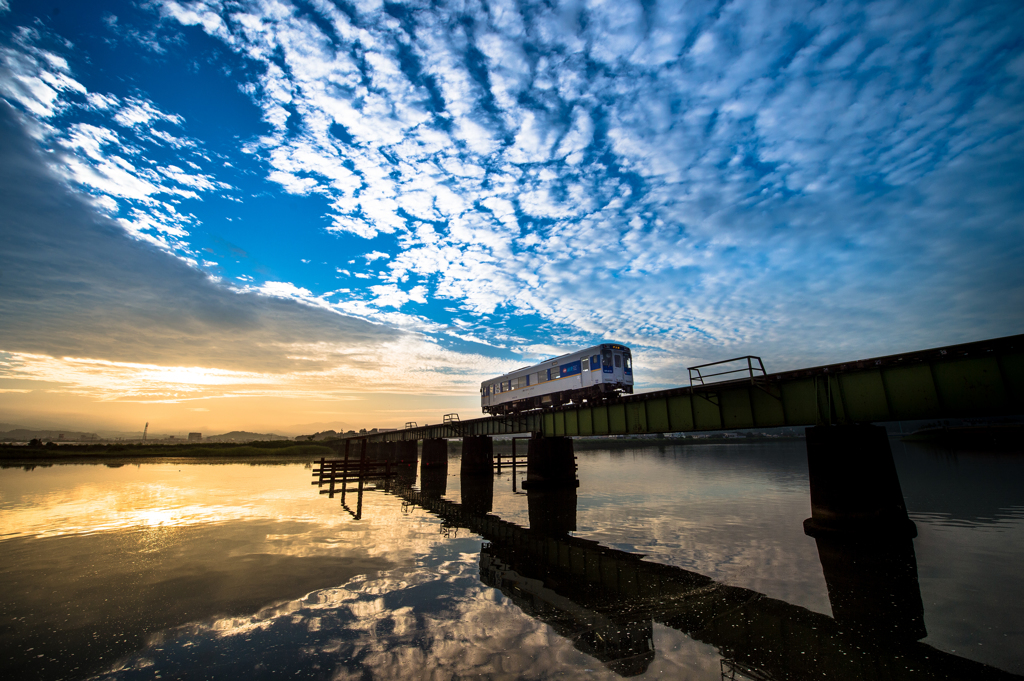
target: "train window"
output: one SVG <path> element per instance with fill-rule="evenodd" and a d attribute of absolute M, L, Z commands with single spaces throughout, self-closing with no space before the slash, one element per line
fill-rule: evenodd
<path fill-rule="evenodd" d="M 631 361 L 631 357 L 627 355 L 624 360 L 625 362 L 625 367 L 628 371 L 632 369 Z"/>
<path fill-rule="evenodd" d="M 600 369 L 601 365 L 600 356 L 595 354 L 590 359 L 590 367 L 592 370 L 596 370 Z"/>
<path fill-rule="evenodd" d="M 602 352 L 602 363 L 604 368 L 610 369 L 612 366 L 612 354 L 610 349 L 604 349 Z"/>
<path fill-rule="evenodd" d="M 584 372 L 589 371 L 589 360 L 588 362 L 586 357 L 581 360 L 582 369 Z"/>
<path fill-rule="evenodd" d="M 614 363 L 616 368 L 622 367 L 621 366 L 621 356 L 615 353 L 614 358 Z"/>

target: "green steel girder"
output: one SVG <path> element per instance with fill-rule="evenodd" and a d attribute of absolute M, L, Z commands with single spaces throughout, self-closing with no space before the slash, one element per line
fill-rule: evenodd
<path fill-rule="evenodd" d="M 455 438 L 472 435 L 503 435 L 528 432 L 548 436 L 578 436 L 657 433 L 861 423 L 901 420 L 1000 416 L 1024 414 L 1024 334 L 1010 337 L 773 374 L 752 379 L 686 387 L 621 397 L 604 403 L 567 406 L 513 416 L 497 416 L 355 437 L 376 441 L 416 440 L 431 438 Z"/>

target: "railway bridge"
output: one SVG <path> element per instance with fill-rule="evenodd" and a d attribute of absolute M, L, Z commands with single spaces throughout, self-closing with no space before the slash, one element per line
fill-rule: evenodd
<path fill-rule="evenodd" d="M 1008 416 L 1024 415 L 1024 334 L 1015 336 L 769 374 L 757 358 L 748 357 L 692 368 L 690 386 L 625 396 L 599 403 L 571 404 L 550 409 L 461 421 L 453 417 L 440 424 L 349 437 L 326 442 L 346 457 L 415 460 L 421 440 L 424 471 L 447 462 L 447 439 L 462 439 L 462 474 L 486 476 L 493 472 L 493 436 L 529 436 L 525 487 L 576 485 L 572 437 L 758 429 L 791 426 L 806 427 L 812 515 L 805 523 L 807 533 L 885 531 L 912 537 L 916 531 L 907 516 L 885 429 L 871 424 L 889 421 Z"/>

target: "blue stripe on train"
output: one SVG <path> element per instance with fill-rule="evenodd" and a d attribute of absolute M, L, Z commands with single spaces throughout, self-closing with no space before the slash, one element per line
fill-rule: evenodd
<path fill-rule="evenodd" d="M 560 377 L 564 377 L 581 373 L 581 361 L 578 360 L 567 364 L 559 366 L 559 371 Z"/>

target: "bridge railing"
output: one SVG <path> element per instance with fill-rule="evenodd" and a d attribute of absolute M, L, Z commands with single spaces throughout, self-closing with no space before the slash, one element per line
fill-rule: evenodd
<path fill-rule="evenodd" d="M 734 374 L 744 374 L 752 381 L 758 376 L 762 377 L 767 375 L 764 365 L 760 357 L 754 356 L 742 356 L 735 358 L 699 365 L 688 368 L 690 385 L 706 385 L 709 379 L 722 376 L 730 376 Z M 713 368 L 722 368 L 735 362 L 745 362 L 746 366 L 709 373 L 705 371 Z M 737 379 L 721 379 L 724 380 L 735 380 Z"/>

